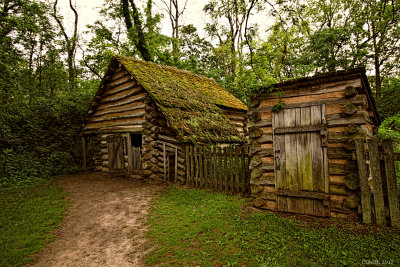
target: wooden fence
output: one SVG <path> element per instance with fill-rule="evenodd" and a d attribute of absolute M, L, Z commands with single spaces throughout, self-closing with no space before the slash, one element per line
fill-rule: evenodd
<path fill-rule="evenodd" d="M 364 140 L 355 140 L 356 150 L 356 155 L 360 179 L 361 195 L 362 218 L 364 223 L 372 223 L 374 218 L 377 225 L 382 227 L 386 225 L 386 214 L 389 210 L 390 220 L 390 226 L 400 228 L 400 215 L 399 200 L 394 161 L 400 159 L 398 153 L 394 153 L 391 139 L 379 141 L 375 139 L 367 140 L 367 150 L 365 150 L 365 145 Z M 369 181 L 368 171 L 372 179 L 372 191 Z M 373 195 L 373 202 L 371 200 Z"/>
<path fill-rule="evenodd" d="M 201 188 L 208 188 L 235 193 L 249 193 L 250 189 L 249 163 L 248 148 L 245 146 L 225 147 L 225 148 L 214 146 L 195 146 L 187 145 L 185 148 L 186 164 L 186 174 L 187 178 L 186 183 L 189 185 Z"/>

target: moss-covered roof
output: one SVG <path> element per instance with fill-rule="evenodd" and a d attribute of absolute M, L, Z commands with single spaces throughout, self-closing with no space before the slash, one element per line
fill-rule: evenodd
<path fill-rule="evenodd" d="M 246 111 L 247 107 L 239 100 L 232 95 L 212 79 L 183 70 L 168 66 L 163 66 L 153 63 L 117 55 L 114 58 L 118 60 L 124 67 L 137 81 L 141 85 L 148 91 L 181 140 L 210 142 L 240 142 L 239 133 L 235 127 L 223 113 L 220 107 Z"/>

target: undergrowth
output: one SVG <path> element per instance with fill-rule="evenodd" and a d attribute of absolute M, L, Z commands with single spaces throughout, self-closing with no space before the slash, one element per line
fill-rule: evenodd
<path fill-rule="evenodd" d="M 45 245 L 53 239 L 51 231 L 57 227 L 63 218 L 63 212 L 67 204 L 66 195 L 61 189 L 50 182 L 46 182 L 32 186 L 19 187 L 0 190 L 0 266 L 17 266 L 25 264 L 33 260 L 33 255 L 38 251 L 44 248 Z"/>
<path fill-rule="evenodd" d="M 147 234 L 155 248 L 146 257 L 146 263 L 150 265 L 162 263 L 167 266 L 278 266 L 284 265 L 317 266 L 340 265 L 358 265 L 372 263 L 400 264 L 400 238 L 399 233 L 362 227 L 362 231 L 354 229 L 352 225 L 341 227 L 334 225 L 324 227 L 304 226 L 300 223 L 286 218 L 282 218 L 270 213 L 244 213 L 241 207 L 245 204 L 244 200 L 218 193 L 212 193 L 201 190 L 173 187 L 166 190 L 162 196 L 154 201 L 149 220 L 150 229 Z"/>

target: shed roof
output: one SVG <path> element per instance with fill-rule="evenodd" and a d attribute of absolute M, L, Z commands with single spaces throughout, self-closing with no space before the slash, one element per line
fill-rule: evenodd
<path fill-rule="evenodd" d="M 246 111 L 247 107 L 239 100 L 222 87 L 213 79 L 184 70 L 179 69 L 169 66 L 163 66 L 151 62 L 139 60 L 133 58 L 116 55 L 115 57 L 134 77 L 159 103 L 166 107 L 184 108 L 191 107 L 200 107 L 204 105 L 203 103 L 209 103 L 224 107 Z"/>
<path fill-rule="evenodd" d="M 238 131 L 231 121 L 225 116 L 221 108 L 230 109 L 246 112 L 247 108 L 241 101 L 232 95 L 218 84 L 215 80 L 183 70 L 168 66 L 163 66 L 153 63 L 119 55 L 115 55 L 112 59 L 119 62 L 144 89 L 148 92 L 168 121 L 171 127 L 177 134 L 178 139 L 183 141 L 222 142 L 241 142 L 245 140 L 240 136 Z"/>
<path fill-rule="evenodd" d="M 304 86 L 310 86 L 324 83 L 337 81 L 344 80 L 348 80 L 356 78 L 361 78 L 363 83 L 362 89 L 366 95 L 368 100 L 371 104 L 369 107 L 371 108 L 374 114 L 375 119 L 375 123 L 379 124 L 380 122 L 379 116 L 373 96 L 371 90 L 371 88 L 366 75 L 366 71 L 364 67 L 361 67 L 348 70 L 342 70 L 338 71 L 319 74 L 310 77 L 306 77 L 285 81 L 278 83 L 272 85 L 273 88 L 279 88 L 283 90 L 283 91 L 287 88 L 292 88 L 294 85 L 298 88 Z M 266 87 L 264 91 L 268 91 Z"/>

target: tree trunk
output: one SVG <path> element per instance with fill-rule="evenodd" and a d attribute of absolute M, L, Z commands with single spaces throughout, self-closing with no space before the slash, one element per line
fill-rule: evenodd
<path fill-rule="evenodd" d="M 376 97 L 377 99 L 381 97 L 381 88 L 380 61 L 379 53 L 377 44 L 375 28 L 375 24 L 373 20 L 372 22 L 372 31 L 373 39 L 374 59 L 375 77 L 375 81 Z"/>
<path fill-rule="evenodd" d="M 73 6 L 71 0 L 69 0 L 70 7 L 71 9 L 74 13 L 75 18 L 74 23 L 74 32 L 72 38 L 70 38 L 67 34 L 63 25 L 61 21 L 57 16 L 57 6 L 58 0 L 55 0 L 53 7 L 53 9 L 54 13 L 52 14 L 59 26 L 62 34 L 63 34 L 65 39 L 67 50 L 67 60 L 69 80 L 69 86 L 70 90 L 74 90 L 75 88 L 75 75 L 76 75 L 74 62 L 75 64 L 75 56 L 77 39 L 78 19 L 78 14 L 76 10 Z"/>

